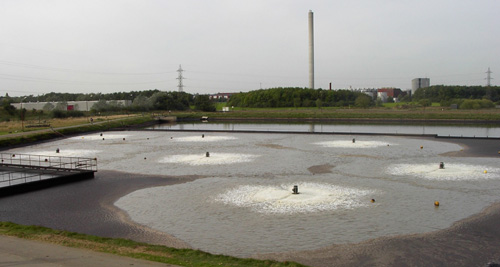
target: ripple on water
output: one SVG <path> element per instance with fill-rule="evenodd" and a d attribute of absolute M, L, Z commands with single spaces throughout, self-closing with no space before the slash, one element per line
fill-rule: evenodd
<path fill-rule="evenodd" d="M 131 135 L 115 134 L 111 134 L 105 133 L 101 136 L 100 134 L 90 135 L 79 136 L 68 138 L 70 140 L 102 140 L 103 138 L 106 140 L 113 140 L 126 138 L 130 136 Z"/>
<path fill-rule="evenodd" d="M 222 141 L 235 140 L 238 138 L 231 136 L 208 136 L 208 135 L 203 137 L 198 135 L 199 136 L 197 136 L 177 137 L 170 140 L 177 142 L 213 142 Z"/>
<path fill-rule="evenodd" d="M 365 206 L 367 202 L 362 199 L 375 191 L 338 186 L 336 185 L 317 183 L 305 183 L 273 185 L 263 186 L 265 185 L 243 185 L 230 190 L 217 196 L 215 200 L 224 204 L 248 208 L 256 212 L 270 214 L 287 214 L 326 211 L 341 209 L 352 209 L 358 207 Z M 292 189 L 294 185 L 298 185 L 299 190 L 299 194 L 292 194 Z"/>
<path fill-rule="evenodd" d="M 314 143 L 315 145 L 324 146 L 322 147 L 341 148 L 373 148 L 385 146 L 390 146 L 395 145 L 397 144 L 387 142 L 377 141 L 367 141 L 361 140 L 353 142 L 351 141 L 353 140 L 337 140 L 335 141 L 327 141 Z"/>
<path fill-rule="evenodd" d="M 50 151 L 31 151 L 26 153 L 26 154 L 37 155 L 52 156 L 65 157 L 94 157 L 101 151 L 99 150 L 76 149 L 75 149 L 60 149 L 58 154 L 56 150 Z"/>
<path fill-rule="evenodd" d="M 430 180 L 476 180 L 499 179 L 500 169 L 486 166 L 456 163 L 445 164 L 445 169 L 440 169 L 438 163 L 428 163 L 426 164 L 395 164 L 388 167 L 387 172 L 392 175 L 407 175 Z"/>
<path fill-rule="evenodd" d="M 178 163 L 196 166 L 199 165 L 218 165 L 229 164 L 250 162 L 259 156 L 257 155 L 246 154 L 230 153 L 214 153 L 210 152 L 209 158 L 204 154 L 197 154 L 175 155 L 167 156 L 163 158 L 158 161 L 160 163 Z"/>

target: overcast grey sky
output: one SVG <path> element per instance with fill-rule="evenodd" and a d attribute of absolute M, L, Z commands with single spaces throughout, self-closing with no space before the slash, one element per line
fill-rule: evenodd
<path fill-rule="evenodd" d="M 18 95 L 41 94 L 52 92 L 89 93 L 156 89 L 171 91 L 177 90 L 177 70 L 181 63 L 184 70 L 184 91 L 191 93 L 237 92 L 276 87 L 308 87 L 308 11 L 313 9 L 315 32 L 315 87 L 327 89 L 331 81 L 334 88 L 369 88 L 392 87 L 404 89 L 411 88 L 411 79 L 418 77 L 429 77 L 432 84 L 461 85 L 486 85 L 486 68 L 491 67 L 493 84 L 500 84 L 500 0 L 354 0 L 350 1 L 290 0 L 199 0 L 7 0 L 0 0 L 0 94 Z"/>

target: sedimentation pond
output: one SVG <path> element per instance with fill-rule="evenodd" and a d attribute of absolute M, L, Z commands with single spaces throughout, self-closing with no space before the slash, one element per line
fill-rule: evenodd
<path fill-rule="evenodd" d="M 316 249 L 333 244 L 353 243 L 382 236 L 429 232 L 448 227 L 457 221 L 479 212 L 500 198 L 500 170 L 497 158 L 456 157 L 448 156 L 465 148 L 456 144 L 435 139 L 387 136 L 326 135 L 277 133 L 269 134 L 245 133 L 206 133 L 155 131 L 132 131 L 128 132 L 107 132 L 78 136 L 12 150 L 9 152 L 49 155 L 56 155 L 56 149 L 60 148 L 59 156 L 97 157 L 99 171 L 119 171 L 137 175 L 194 176 L 199 178 L 172 185 L 151 187 L 134 191 L 120 197 L 113 205 L 126 213 L 133 222 L 170 234 L 186 242 L 195 248 L 214 253 L 243 256 L 261 253 Z M 299 194 L 292 192 L 295 185 Z"/>

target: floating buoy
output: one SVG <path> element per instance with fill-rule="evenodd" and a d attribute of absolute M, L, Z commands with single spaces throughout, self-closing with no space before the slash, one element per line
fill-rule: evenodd
<path fill-rule="evenodd" d="M 371 199 L 371 202 L 374 203 L 375 203 L 375 199 Z"/>
<path fill-rule="evenodd" d="M 204 134 L 202 134 L 202 138 L 204 138 Z"/>
<path fill-rule="evenodd" d="M 15 157 L 15 154 L 13 154 L 12 157 Z"/>
<path fill-rule="evenodd" d="M 149 140 L 149 138 L 146 139 Z"/>
<path fill-rule="evenodd" d="M 58 147 L 56 150 L 56 153 L 59 153 L 60 151 L 60 149 Z"/>
<path fill-rule="evenodd" d="M 102 132 L 101 134 L 100 132 L 100 136 L 103 136 Z"/>
<path fill-rule="evenodd" d="M 105 138 L 102 138 L 102 140 L 105 140 Z"/>
<path fill-rule="evenodd" d="M 439 201 L 435 201 L 434 204 L 437 208 L 440 204 Z"/>
<path fill-rule="evenodd" d="M 355 138 L 353 138 L 352 141 L 352 143 L 355 143 Z"/>
<path fill-rule="evenodd" d="M 144 157 L 144 160 L 146 160 L 146 157 Z"/>
<path fill-rule="evenodd" d="M 293 194 L 299 194 L 298 189 L 298 185 L 294 185 L 293 189 L 292 190 Z"/>
<path fill-rule="evenodd" d="M 444 162 L 440 162 L 439 167 L 439 169 L 444 169 Z"/>
<path fill-rule="evenodd" d="M 484 170 L 485 175 L 487 172 L 487 170 Z"/>
<path fill-rule="evenodd" d="M 43 160 L 46 162 L 49 160 L 47 159 Z"/>
<path fill-rule="evenodd" d="M 170 137 L 170 139 L 173 139 L 173 137 Z"/>
<path fill-rule="evenodd" d="M 210 153 L 208 152 L 206 152 L 206 157 L 210 157 Z"/>
<path fill-rule="evenodd" d="M 125 140 L 125 138 L 122 139 Z"/>
<path fill-rule="evenodd" d="M 423 149 L 423 146 L 420 146 L 420 149 Z"/>

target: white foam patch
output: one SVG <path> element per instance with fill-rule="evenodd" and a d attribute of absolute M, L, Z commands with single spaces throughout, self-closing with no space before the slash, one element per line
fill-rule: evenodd
<path fill-rule="evenodd" d="M 174 155 L 165 157 L 158 162 L 163 163 L 178 163 L 192 165 L 194 166 L 199 165 L 218 165 L 229 164 L 250 162 L 259 156 L 257 155 L 244 154 L 230 153 L 210 153 L 210 157 L 206 157 L 206 154 L 198 154 L 178 155 Z"/>
<path fill-rule="evenodd" d="M 375 192 L 371 190 L 364 190 L 327 184 L 313 183 L 305 183 L 288 184 L 284 184 L 276 186 L 252 185 L 245 185 L 237 187 L 217 196 L 215 201 L 234 206 L 249 208 L 256 212 L 270 214 L 283 214 L 304 213 L 326 211 L 341 209 L 352 209 L 357 207 L 366 206 L 369 201 L 363 198 Z M 292 194 L 293 185 L 298 185 L 299 194 Z"/>
<path fill-rule="evenodd" d="M 396 144 L 387 142 L 375 141 L 370 141 L 356 140 L 353 144 L 352 140 L 339 140 L 335 141 L 328 141 L 313 143 L 317 145 L 325 147 L 342 148 L 374 148 L 378 147 L 387 146 L 398 145 Z"/>
<path fill-rule="evenodd" d="M 95 150 L 75 149 L 66 149 L 60 148 L 60 150 L 58 154 L 55 150 L 53 151 L 34 151 L 26 153 L 26 154 L 37 155 L 52 156 L 67 157 L 88 157 L 95 158 L 97 154 L 101 152 L 100 150 Z"/>
<path fill-rule="evenodd" d="M 209 136 L 205 135 L 203 138 L 200 134 L 199 136 L 178 137 L 174 137 L 170 140 L 174 141 L 179 142 L 213 142 L 222 141 L 235 140 L 238 138 L 231 136 Z"/>
<path fill-rule="evenodd" d="M 100 134 L 90 135 L 72 137 L 68 139 L 75 140 L 102 140 L 103 138 L 106 140 L 112 140 L 121 139 L 129 137 L 129 135 L 113 134 L 109 134 L 103 133 L 103 135 L 101 137 Z"/>
<path fill-rule="evenodd" d="M 431 164 L 398 164 L 387 167 L 387 173 L 394 175 L 409 175 L 430 180 L 449 180 L 451 181 L 466 180 L 499 179 L 500 169 L 486 166 L 465 164 L 455 163 L 445 164 L 445 169 L 439 169 L 439 163 L 433 163 Z"/>

